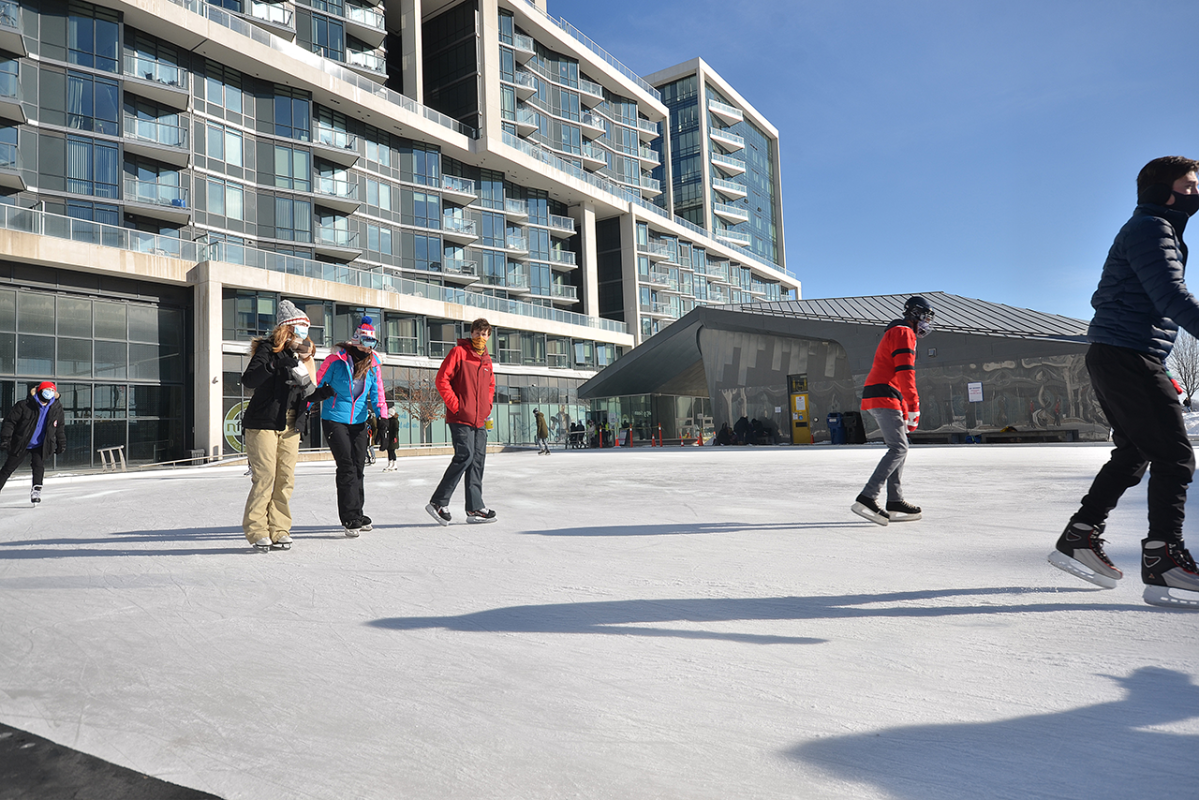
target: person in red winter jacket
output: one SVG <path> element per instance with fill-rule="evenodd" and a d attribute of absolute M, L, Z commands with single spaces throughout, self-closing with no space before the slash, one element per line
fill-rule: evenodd
<path fill-rule="evenodd" d="M 487 419 L 491 413 L 496 385 L 492 362 L 487 347 L 491 327 L 486 319 L 480 318 L 472 321 L 469 339 L 460 339 L 447 355 L 437 373 L 435 384 L 446 405 L 446 420 L 450 427 L 454 455 L 425 510 L 440 524 L 447 525 L 452 518 L 448 508 L 451 497 L 463 475 L 467 476 L 465 504 L 467 521 L 473 523 L 487 523 L 496 521 L 496 512 L 485 506 L 482 496 L 482 485 L 487 443 Z"/>
<path fill-rule="evenodd" d="M 923 297 L 913 296 L 905 302 L 903 318 L 892 321 L 888 326 L 878 347 L 863 389 L 862 409 L 870 411 L 878 424 L 888 449 L 851 508 L 853 512 L 879 525 L 886 525 L 891 521 L 911 521 L 921 518 L 921 508 L 904 501 L 901 482 L 903 467 L 908 449 L 907 433 L 915 432 L 919 423 L 919 401 L 915 379 L 916 340 L 930 333 L 935 313 L 930 303 Z M 885 485 L 887 499 L 885 511 L 878 503 Z"/>

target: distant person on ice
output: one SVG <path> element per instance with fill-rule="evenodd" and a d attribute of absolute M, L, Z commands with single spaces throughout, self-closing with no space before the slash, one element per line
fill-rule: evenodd
<path fill-rule="evenodd" d="M 879 525 L 886 525 L 891 521 L 911 521 L 921 519 L 921 508 L 904 501 L 902 487 L 902 472 L 908 449 L 907 433 L 914 432 L 918 426 L 920 413 L 915 378 L 916 341 L 931 332 L 935 313 L 930 303 L 922 296 L 913 296 L 905 302 L 903 317 L 889 324 L 876 350 L 873 363 L 864 385 L 862 408 L 871 412 L 879 426 L 887 451 L 851 508 L 853 512 Z M 885 510 L 878 504 L 885 487 L 887 500 Z"/>
<path fill-rule="evenodd" d="M 472 321 L 469 338 L 459 339 L 444 359 L 435 379 L 436 386 L 446 405 L 446 420 L 450 428 L 454 451 L 452 459 L 426 508 L 427 512 L 441 525 L 448 525 L 452 517 L 448 507 L 451 497 L 462 477 L 466 475 L 465 504 L 467 521 L 471 523 L 488 523 L 496 521 L 496 513 L 483 503 L 482 486 L 487 444 L 487 419 L 491 413 L 496 383 L 491 359 L 487 345 L 492 328 L 486 319 L 480 318 Z"/>
<path fill-rule="evenodd" d="M 381 363 L 374 350 L 378 340 L 370 316 L 364 316 L 350 340 L 340 343 L 336 351 L 324 359 L 317 373 L 317 382 L 321 388 L 330 387 L 333 391 L 321 404 L 322 429 L 336 463 L 336 484 L 339 517 L 347 537 L 358 537 L 361 532 L 372 530 L 372 519 L 364 514 L 364 472 L 369 440 L 367 421 L 370 408 L 376 410 L 380 419 L 387 419 L 388 414 L 381 374 Z"/>
<path fill-rule="evenodd" d="M 30 499 L 32 503 L 40 503 L 44 477 L 44 460 L 54 454 L 62 454 L 66 451 L 65 416 L 55 383 L 44 381 L 31 390 L 28 397 L 14 404 L 0 427 L 0 448 L 8 450 L 8 457 L 0 471 L 0 491 L 28 454 L 32 470 L 32 487 Z"/>
<path fill-rule="evenodd" d="M 550 454 L 550 450 L 548 446 L 549 428 L 544 416 L 539 409 L 535 409 L 534 413 L 536 428 L 535 436 L 539 454 Z"/>
<path fill-rule="evenodd" d="M 1155 159 L 1143 167 L 1137 177 L 1137 205 L 1132 217 L 1115 236 L 1091 302 L 1095 312 L 1089 327 L 1086 363 L 1094 391 L 1110 427 L 1115 447 L 1058 540 L 1048 560 L 1057 567 L 1104 588 L 1114 588 L 1123 574 L 1104 553 L 1102 536 L 1107 518 L 1127 489 L 1138 484 L 1148 468 L 1150 475 L 1148 490 L 1148 533 L 1142 541 L 1141 579 L 1145 585 L 1143 599 L 1150 604 L 1199 610 L 1199 570 L 1182 540 L 1186 497 L 1196 463 L 1183 418 L 1178 391 L 1163 366 L 1173 347 L 1179 326 L 1199 337 L 1199 301 L 1188 290 L 1183 280 L 1188 251 L 1182 237 L 1188 221 L 1199 209 L 1199 161 L 1173 156 Z"/>
<path fill-rule="evenodd" d="M 291 301 L 284 300 L 280 303 L 276 326 L 268 337 L 253 340 L 249 363 L 241 378 L 242 384 L 254 392 L 241 418 L 252 480 L 243 515 L 243 533 L 254 548 L 261 551 L 290 549 L 292 543 L 290 501 L 295 483 L 295 471 L 302 429 L 306 428 L 309 398 L 318 401 L 333 391 L 326 388 L 316 395 L 314 345 L 308 337 L 310 321 Z"/>

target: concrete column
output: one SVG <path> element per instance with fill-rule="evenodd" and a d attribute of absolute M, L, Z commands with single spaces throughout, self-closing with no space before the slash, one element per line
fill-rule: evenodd
<path fill-rule="evenodd" d="M 423 87 L 422 0 L 402 0 L 398 5 L 401 48 L 400 56 L 403 74 L 403 94 L 419 103 L 424 103 Z M 393 13 L 392 9 L 397 7 L 394 1 L 387 3 L 389 22 Z"/>
<path fill-rule="evenodd" d="M 195 404 L 195 449 L 203 449 L 208 456 L 221 456 L 224 450 L 222 399 L 222 330 L 222 301 L 223 285 L 218 276 L 214 276 L 213 261 L 200 263 L 192 273 L 194 286 L 195 352 L 194 394 Z"/>
<path fill-rule="evenodd" d="M 484 140 L 499 141 L 503 139 L 500 81 L 500 54 L 498 8 L 498 0 L 479 0 L 479 37 L 478 56 L 479 60 L 478 73 L 480 77 L 478 87 L 481 119 L 479 125 L 480 132 Z"/>
<path fill-rule="evenodd" d="M 594 205 L 589 202 L 569 208 L 568 213 L 575 222 L 578 236 L 582 237 L 579 268 L 582 272 L 582 285 L 580 298 L 583 304 L 582 313 L 592 317 L 599 317 L 598 282 L 598 264 L 596 234 L 596 218 Z"/>
<path fill-rule="evenodd" d="M 636 216 L 630 212 L 620 216 L 622 279 L 624 316 L 629 333 L 633 336 L 636 345 L 642 344 L 642 336 L 640 324 L 639 288 L 637 262 L 636 231 Z"/>

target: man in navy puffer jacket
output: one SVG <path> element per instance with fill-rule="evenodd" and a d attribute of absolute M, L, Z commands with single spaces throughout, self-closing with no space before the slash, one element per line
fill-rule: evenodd
<path fill-rule="evenodd" d="M 1199 338 L 1199 302 L 1183 283 L 1188 250 L 1182 237 L 1189 218 L 1199 210 L 1199 161 L 1173 156 L 1153 160 L 1137 175 L 1138 204 L 1131 219 L 1120 229 L 1110 250 L 1092 304 L 1096 311 L 1088 330 L 1087 366 L 1095 394 L 1112 430 L 1114 449 L 1048 558 L 1053 565 L 1104 588 L 1114 588 L 1122 574 L 1104 553 L 1102 535 L 1107 517 L 1127 489 L 1138 484 L 1148 468 L 1150 474 L 1148 491 L 1149 531 L 1142 543 L 1143 600 L 1154 605 L 1199 609 L 1199 570 L 1184 544 L 1182 535 L 1187 488 L 1196 467 L 1195 457 L 1185 429 L 1178 392 L 1164 365 L 1180 326 Z"/>

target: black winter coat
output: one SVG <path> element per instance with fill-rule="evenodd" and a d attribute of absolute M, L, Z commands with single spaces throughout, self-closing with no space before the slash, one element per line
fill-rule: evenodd
<path fill-rule="evenodd" d="M 1087 333 L 1088 341 L 1126 348 L 1152 355 L 1164 361 L 1171 352 L 1179 326 L 1199 337 L 1199 302 L 1183 283 L 1188 249 L 1182 238 L 1188 219 L 1186 214 L 1161 205 L 1141 204 L 1117 235 L 1109 251 L 1100 282 L 1090 302 L 1096 311 Z"/>
<path fill-rule="evenodd" d="M 11 454 L 21 452 L 29 448 L 40 415 L 41 405 L 33 394 L 14 405 L 0 427 L 0 442 Z M 64 453 L 66 448 L 65 419 L 63 407 L 59 399 L 55 398 L 51 404 L 45 420 L 42 445 L 42 453 L 44 457 Z"/>
<path fill-rule="evenodd" d="M 292 382 L 290 369 L 301 363 L 294 353 L 286 348 L 278 353 L 272 352 L 270 340 L 258 340 L 249 364 L 241 378 L 243 386 L 255 390 L 242 415 L 242 429 L 283 431 L 287 426 L 286 418 L 289 408 L 297 411 L 297 429 L 304 431 L 304 418 L 307 405 L 301 388 Z"/>

